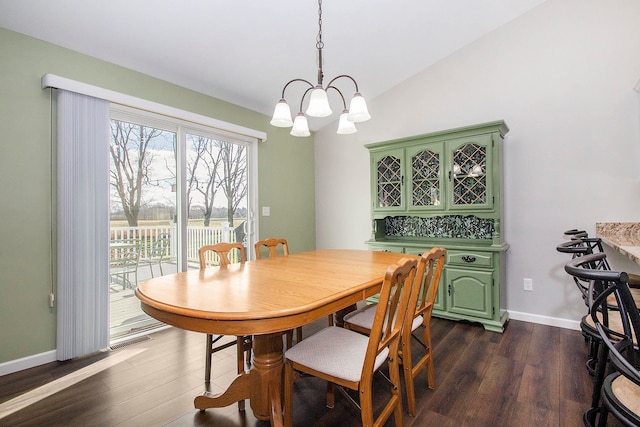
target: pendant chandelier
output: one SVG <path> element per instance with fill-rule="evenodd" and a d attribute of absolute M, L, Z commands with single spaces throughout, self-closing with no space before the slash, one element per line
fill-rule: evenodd
<path fill-rule="evenodd" d="M 357 83 L 354 78 L 345 74 L 332 78 L 327 85 L 323 87 L 322 50 L 324 46 L 322 39 L 322 0 L 318 0 L 318 22 L 319 28 L 316 45 L 318 52 L 318 82 L 315 86 L 310 82 L 304 79 L 292 79 L 283 86 L 281 100 L 276 104 L 271 122 L 272 126 L 283 127 L 292 127 L 290 134 L 294 136 L 305 137 L 310 135 L 307 119 L 307 116 L 314 117 L 326 117 L 332 114 L 328 99 L 328 92 L 331 88 L 338 93 L 342 101 L 343 107 L 339 120 L 337 134 L 349 134 L 357 132 L 355 123 L 367 121 L 371 118 L 365 100 L 359 92 Z M 301 96 L 299 111 L 292 122 L 290 107 L 285 98 L 285 92 L 288 86 L 295 82 L 302 82 L 309 86 Z M 333 84 L 340 79 L 347 79 L 352 81 L 355 87 L 355 92 L 350 102 L 348 110 L 343 93 Z M 305 96 L 310 93 L 308 105 L 305 113 L 302 113 Z"/>

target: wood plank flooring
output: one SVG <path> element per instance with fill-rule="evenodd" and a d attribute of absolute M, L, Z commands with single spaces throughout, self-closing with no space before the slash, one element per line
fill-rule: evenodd
<path fill-rule="evenodd" d="M 582 426 L 582 413 L 588 409 L 593 386 L 585 367 L 587 349 L 581 332 L 512 320 L 503 334 L 488 332 L 476 325 L 433 318 L 432 332 L 436 370 L 436 389 L 426 389 L 426 376 L 418 378 L 416 383 L 418 411 L 416 417 L 404 416 L 405 426 L 476 426 Z M 203 391 L 205 335 L 171 328 L 151 335 L 151 339 L 116 350 L 74 361 L 50 364 L 0 377 L 0 426 L 224 426 L 261 427 L 269 424 L 255 419 L 249 409 L 243 414 L 236 405 L 201 412 L 193 408 L 193 398 Z M 324 405 L 325 383 L 313 378 L 303 378 L 296 382 L 294 416 L 295 426 L 360 426 L 359 412 L 338 394 L 335 408 L 327 409 Z M 235 347 L 214 355 L 211 392 L 222 391 L 235 375 Z M 51 395 L 7 416 L 2 415 L 9 402 L 20 402 L 21 395 L 46 384 L 60 390 Z M 97 362 L 112 359 L 122 352 L 132 350 L 136 354 L 90 375 L 85 379 L 67 387 L 64 383 L 67 374 L 83 374 L 82 369 Z M 323 325 L 325 321 L 304 327 L 304 334 L 308 335 Z M 385 396 L 383 379 L 379 385 L 378 404 Z M 610 420 L 609 426 L 619 426 L 615 420 Z"/>

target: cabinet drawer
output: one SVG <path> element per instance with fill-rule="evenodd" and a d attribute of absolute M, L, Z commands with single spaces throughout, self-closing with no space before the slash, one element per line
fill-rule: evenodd
<path fill-rule="evenodd" d="M 493 268 L 493 254 L 489 252 L 461 251 L 455 250 L 451 250 L 447 252 L 447 265 L 453 265 L 468 266 L 484 268 Z"/>
<path fill-rule="evenodd" d="M 404 251 L 404 247 L 400 246 L 390 246 L 382 244 L 381 245 L 373 244 L 369 243 L 368 246 L 369 246 L 369 250 L 373 251 L 390 252 L 394 252 L 403 253 Z"/>

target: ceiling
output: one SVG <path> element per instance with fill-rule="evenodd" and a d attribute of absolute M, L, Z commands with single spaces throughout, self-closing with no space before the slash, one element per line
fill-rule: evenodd
<path fill-rule="evenodd" d="M 318 9 L 316 1 L 308 0 L 91 0 L 0 0 L 0 26 L 21 33 L 132 69 L 270 116 L 285 83 L 294 78 L 303 78 L 315 84 L 317 80 L 317 55 Z M 357 80 L 360 91 L 366 99 L 372 99 L 448 55 L 544 2 L 540 0 L 325 0 L 322 7 L 323 68 L 326 82 L 340 74 L 349 74 Z M 297 109 L 302 89 L 291 86 L 286 95 L 293 112 Z M 352 85 L 339 85 L 350 99 L 354 91 Z M 340 100 L 330 98 L 335 111 Z"/>

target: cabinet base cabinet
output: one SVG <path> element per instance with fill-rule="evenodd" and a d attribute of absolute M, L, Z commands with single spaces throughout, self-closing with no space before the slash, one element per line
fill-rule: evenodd
<path fill-rule="evenodd" d="M 370 250 L 400 252 L 416 255 L 421 255 L 433 247 L 444 247 L 447 251 L 446 261 L 433 310 L 433 316 L 450 320 L 463 321 L 482 324 L 485 330 L 502 333 L 505 325 L 508 320 L 508 312 L 500 307 L 504 297 L 501 293 L 500 283 L 505 275 L 501 273 L 504 267 L 503 256 L 508 246 L 491 247 L 491 251 L 484 247 L 450 245 L 440 242 L 423 246 L 404 246 L 402 242 L 384 243 L 377 241 L 368 241 Z M 376 302 L 376 298 L 369 298 L 369 302 Z"/>

